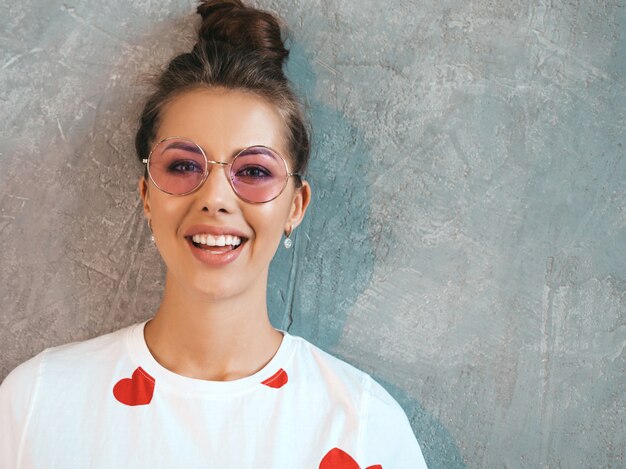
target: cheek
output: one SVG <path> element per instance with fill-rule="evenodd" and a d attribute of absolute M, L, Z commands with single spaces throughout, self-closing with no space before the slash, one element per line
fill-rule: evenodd
<path fill-rule="evenodd" d="M 188 204 L 183 197 L 174 197 L 159 193 L 156 197 L 153 198 L 152 209 L 153 221 L 155 225 L 155 229 L 157 229 L 157 225 L 161 228 L 169 227 L 180 224 L 180 220 L 185 216 L 189 209 Z"/>
<path fill-rule="evenodd" d="M 280 238 L 284 230 L 285 224 L 290 212 L 290 200 L 276 200 L 269 203 L 256 206 L 256 210 L 248 212 L 246 218 L 255 231 L 258 237 L 262 237 Z"/>

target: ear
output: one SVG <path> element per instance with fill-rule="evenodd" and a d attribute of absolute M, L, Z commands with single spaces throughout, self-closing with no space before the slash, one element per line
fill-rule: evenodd
<path fill-rule="evenodd" d="M 311 199 L 311 188 L 307 181 L 302 181 L 302 185 L 296 189 L 292 203 L 289 217 L 285 226 L 285 232 L 289 231 L 290 227 L 296 228 L 301 223 L 303 219 Z"/>
<path fill-rule="evenodd" d="M 149 198 L 148 183 L 145 177 L 141 177 L 138 183 L 138 190 L 143 206 L 144 214 L 147 220 L 150 221 L 151 215 L 151 210 Z"/>

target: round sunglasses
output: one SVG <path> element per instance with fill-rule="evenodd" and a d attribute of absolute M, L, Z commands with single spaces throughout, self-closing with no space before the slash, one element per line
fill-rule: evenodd
<path fill-rule="evenodd" d="M 258 145 L 245 148 L 237 153 L 229 163 L 209 160 L 201 147 L 191 140 L 183 137 L 168 137 L 159 141 L 152 149 L 147 159 L 141 160 L 146 164 L 149 177 L 158 189 L 172 195 L 187 195 L 199 189 L 209 175 L 209 164 L 222 166 L 232 189 L 239 198 L 250 203 L 264 203 L 276 199 L 283 191 L 290 176 L 301 178 L 300 174 L 290 172 L 284 158 L 271 148 Z"/>

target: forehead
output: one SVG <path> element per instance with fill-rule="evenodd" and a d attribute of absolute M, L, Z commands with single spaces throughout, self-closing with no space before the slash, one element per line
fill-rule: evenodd
<path fill-rule="evenodd" d="M 216 155 L 231 154 L 249 146 L 261 145 L 273 148 L 285 156 L 284 139 L 285 125 L 276 107 L 257 95 L 240 91 L 216 88 L 186 91 L 172 99 L 161 109 L 156 141 L 173 136 L 189 138 L 201 146 L 207 153 Z"/>

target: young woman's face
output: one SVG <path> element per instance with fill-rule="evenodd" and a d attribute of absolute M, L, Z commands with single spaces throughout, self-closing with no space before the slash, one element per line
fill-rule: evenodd
<path fill-rule="evenodd" d="M 272 201 L 256 204 L 246 202 L 237 196 L 226 178 L 223 166 L 209 165 L 210 174 L 199 189 L 187 195 L 170 195 L 158 189 L 153 182 L 142 178 L 139 185 L 145 213 L 151 224 L 158 249 L 168 268 L 168 280 L 172 280 L 184 289 L 193 289 L 216 299 L 233 297 L 246 292 L 265 293 L 268 267 L 284 232 L 298 225 L 303 217 L 310 198 L 310 189 L 306 183 L 297 189 L 293 176 L 289 178 L 286 187 L 280 195 Z M 166 137 L 183 137 L 191 140 L 202 148 L 209 161 L 230 162 L 237 153 L 247 147 L 260 145 L 273 149 L 285 158 L 290 172 L 294 169 L 286 151 L 285 126 L 276 108 L 261 98 L 249 93 L 216 88 L 190 91 L 175 98 L 162 109 L 155 143 Z M 228 243 L 223 246 L 210 246 L 221 242 Z"/>

